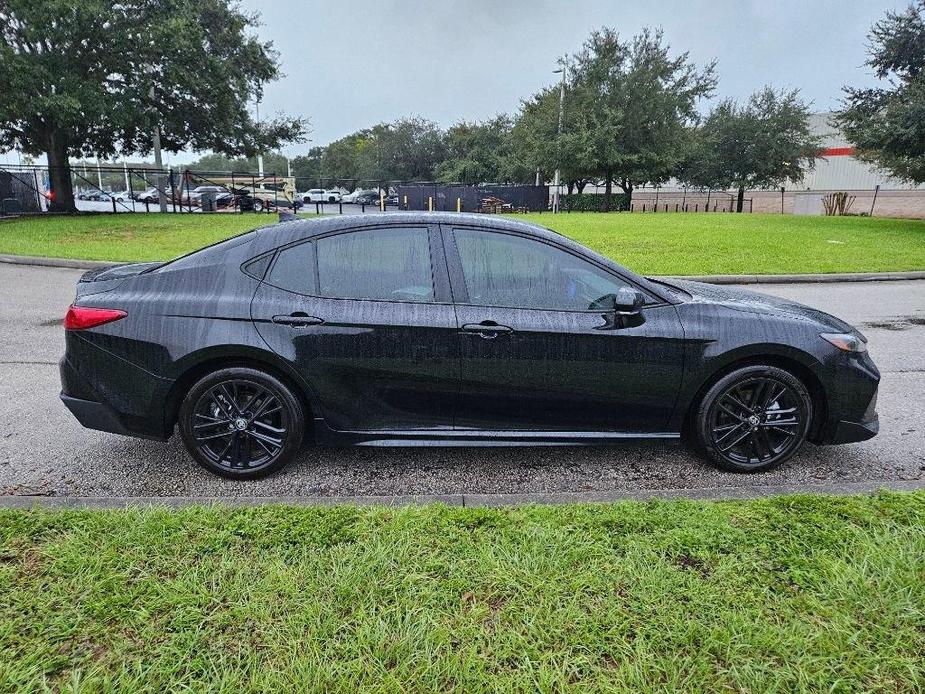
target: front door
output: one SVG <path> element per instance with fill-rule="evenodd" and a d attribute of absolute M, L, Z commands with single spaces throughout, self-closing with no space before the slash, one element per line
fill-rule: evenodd
<path fill-rule="evenodd" d="M 683 366 L 683 345 L 681 325 L 674 307 L 651 297 L 639 320 L 621 326 L 607 308 L 607 298 L 631 283 L 613 272 L 554 244 L 515 234 L 472 228 L 457 228 L 444 234 L 457 306 L 461 377 L 456 420 L 457 428 L 551 431 L 590 431 L 652 433 L 664 431 L 675 404 Z"/>
<path fill-rule="evenodd" d="M 456 323 L 436 230 L 423 226 L 385 226 L 331 234 L 279 250 L 252 303 L 252 316 L 259 332 L 269 346 L 298 369 L 314 393 L 326 424 L 338 431 L 378 431 L 452 427 L 458 369 Z M 435 244 L 434 263 L 431 259 L 431 244 Z"/>

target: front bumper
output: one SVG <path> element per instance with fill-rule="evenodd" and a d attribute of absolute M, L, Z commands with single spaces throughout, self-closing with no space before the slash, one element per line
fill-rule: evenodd
<path fill-rule="evenodd" d="M 830 444 L 839 444 L 865 441 L 879 434 L 879 417 L 876 409 L 878 394 L 878 390 L 876 386 L 862 415 L 855 419 L 837 419 L 830 425 L 828 435 L 819 443 Z"/>

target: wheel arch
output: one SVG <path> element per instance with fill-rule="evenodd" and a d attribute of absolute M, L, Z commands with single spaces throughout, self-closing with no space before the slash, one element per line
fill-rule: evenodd
<path fill-rule="evenodd" d="M 765 365 L 781 368 L 791 373 L 802 382 L 809 392 L 812 401 L 813 409 L 808 439 L 812 441 L 826 424 L 828 413 L 828 401 L 823 384 L 810 366 L 815 361 L 811 355 L 794 350 L 799 354 L 777 350 L 764 352 L 755 352 L 744 354 L 731 354 L 720 364 L 701 377 L 685 407 L 681 427 L 682 435 L 686 437 L 690 435 L 693 415 L 709 388 L 726 375 L 741 367 L 756 365 Z"/>
<path fill-rule="evenodd" d="M 276 355 L 262 350 L 252 348 L 233 351 L 225 349 L 206 349 L 188 356 L 178 375 L 167 394 L 164 406 L 164 429 L 169 437 L 176 425 L 181 402 L 186 394 L 197 381 L 208 374 L 224 368 L 235 367 L 253 368 L 269 373 L 291 388 L 302 404 L 306 417 L 306 435 L 311 431 L 310 423 L 313 417 L 319 415 L 320 411 L 317 399 L 309 386 L 299 374 Z"/>

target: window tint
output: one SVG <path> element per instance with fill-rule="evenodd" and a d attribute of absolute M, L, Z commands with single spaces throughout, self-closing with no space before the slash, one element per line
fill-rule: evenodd
<path fill-rule="evenodd" d="M 383 228 L 346 233 L 320 239 L 316 242 L 320 296 L 341 298 L 363 298 L 402 301 L 433 302 L 434 295 L 427 229 L 421 228 Z"/>
<path fill-rule="evenodd" d="M 591 310 L 606 307 L 608 298 L 620 289 L 631 285 L 576 256 L 544 243 L 512 235 L 483 231 L 456 229 L 454 233 L 470 303 L 479 305 L 566 310 Z"/>
<path fill-rule="evenodd" d="M 278 254 L 267 281 L 271 284 L 280 288 L 303 294 L 314 294 L 314 249 L 312 243 L 308 242 L 282 249 Z"/>

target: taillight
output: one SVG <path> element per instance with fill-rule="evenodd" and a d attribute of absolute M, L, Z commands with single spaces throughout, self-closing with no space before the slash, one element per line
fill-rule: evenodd
<path fill-rule="evenodd" d="M 64 326 L 65 330 L 78 330 L 92 328 L 124 318 L 127 314 L 125 311 L 113 309 L 82 307 L 71 305 L 68 310 L 64 320 Z"/>

